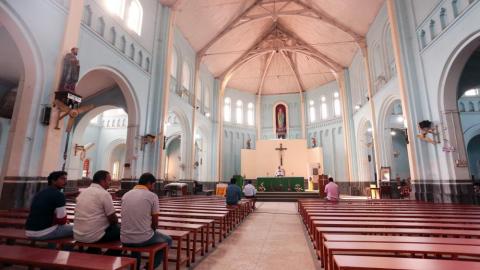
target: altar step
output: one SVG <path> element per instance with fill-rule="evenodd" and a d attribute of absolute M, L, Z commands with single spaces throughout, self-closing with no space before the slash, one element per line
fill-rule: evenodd
<path fill-rule="evenodd" d="M 319 198 L 319 196 L 318 192 L 257 192 L 257 201 L 272 202 L 295 202 L 299 199 Z"/>

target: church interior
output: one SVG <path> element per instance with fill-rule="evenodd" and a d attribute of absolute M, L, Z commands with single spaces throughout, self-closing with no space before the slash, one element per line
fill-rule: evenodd
<path fill-rule="evenodd" d="M 0 268 L 5 269 L 242 269 L 329 269 L 480 269 L 480 153 L 480 0 L 42 0 L 34 1 L 0 0 Z"/>

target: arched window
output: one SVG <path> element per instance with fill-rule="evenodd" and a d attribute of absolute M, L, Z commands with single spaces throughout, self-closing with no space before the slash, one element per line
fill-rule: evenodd
<path fill-rule="evenodd" d="M 326 120 L 328 117 L 328 108 L 326 102 L 326 98 L 327 97 L 323 96 L 321 98 L 321 114 L 322 120 Z"/>
<path fill-rule="evenodd" d="M 145 61 L 145 69 L 148 73 L 150 70 L 150 59 L 147 57 Z"/>
<path fill-rule="evenodd" d="M 120 42 L 119 47 L 122 53 L 125 53 L 126 51 L 126 40 L 125 36 L 122 36 Z"/>
<path fill-rule="evenodd" d="M 447 25 L 447 21 L 446 10 L 445 8 L 441 8 L 440 15 L 439 14 L 440 18 L 441 29 L 443 30 L 445 29 Z"/>
<path fill-rule="evenodd" d="M 231 99 L 228 97 L 226 97 L 224 101 L 224 121 L 229 122 L 231 121 Z"/>
<path fill-rule="evenodd" d="M 309 103 L 309 113 L 310 123 L 312 123 L 316 121 L 316 110 L 314 105 L 315 105 L 314 101 L 312 100 L 310 100 Z"/>
<path fill-rule="evenodd" d="M 430 32 L 430 36 L 431 40 L 435 39 L 436 35 L 437 35 L 436 30 L 436 25 L 435 27 L 436 22 L 434 20 L 430 20 L 429 26 Z"/>
<path fill-rule="evenodd" d="M 253 126 L 255 122 L 254 119 L 254 104 L 250 102 L 247 106 L 247 121 L 248 125 Z"/>
<path fill-rule="evenodd" d="M 138 65 L 141 66 L 143 65 L 143 55 L 142 51 L 140 51 L 138 52 L 137 61 Z"/>
<path fill-rule="evenodd" d="M 99 35 L 104 36 L 105 32 L 105 19 L 104 21 L 103 17 L 99 17 L 97 22 L 96 31 Z"/>
<path fill-rule="evenodd" d="M 106 1 L 107 9 L 110 13 L 123 19 L 124 18 L 125 0 L 108 0 Z"/>
<path fill-rule="evenodd" d="M 129 7 L 128 12 L 127 26 L 139 35 L 141 35 L 142 22 L 143 14 L 143 9 L 139 1 L 137 0 L 132 0 Z"/>
<path fill-rule="evenodd" d="M 426 37 L 426 33 L 423 29 L 420 34 L 420 38 L 422 49 L 425 48 L 426 44 L 427 44 Z"/>
<path fill-rule="evenodd" d="M 339 93 L 337 92 L 335 92 L 333 96 L 334 96 L 334 100 L 333 104 L 334 108 L 334 115 L 337 117 L 341 115 L 341 109 L 339 97 Z"/>
<path fill-rule="evenodd" d="M 184 61 L 182 68 L 182 85 L 185 89 L 189 90 L 190 88 L 190 80 L 191 74 L 189 65 L 185 62 Z"/>
<path fill-rule="evenodd" d="M 85 21 L 83 22 L 89 26 L 91 26 L 92 20 L 92 10 L 90 6 L 91 5 L 86 5 L 84 8 L 83 16 L 82 20 Z"/>
<path fill-rule="evenodd" d="M 135 47 L 133 43 L 130 45 L 130 56 L 129 54 L 130 59 L 134 60 L 135 54 Z"/>
<path fill-rule="evenodd" d="M 236 118 L 236 123 L 239 124 L 243 124 L 243 102 L 241 100 L 237 100 L 236 105 L 236 112 L 235 110 Z"/>
<path fill-rule="evenodd" d="M 454 18 L 455 18 L 459 15 L 458 0 L 453 0 L 451 4 L 452 4 L 452 9 Z"/>
<path fill-rule="evenodd" d="M 172 60 L 171 64 L 171 68 L 170 73 L 172 77 L 177 78 L 178 60 L 178 55 L 176 50 L 174 49 L 173 48 Z"/>
<path fill-rule="evenodd" d="M 111 27 L 110 30 L 110 36 L 109 40 L 112 45 L 115 46 L 116 42 L 116 31 L 114 27 Z"/>

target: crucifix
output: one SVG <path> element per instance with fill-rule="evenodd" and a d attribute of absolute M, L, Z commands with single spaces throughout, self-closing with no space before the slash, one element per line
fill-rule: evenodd
<path fill-rule="evenodd" d="M 280 147 L 279 148 L 275 148 L 275 150 L 279 151 L 280 157 L 280 166 L 283 166 L 283 151 L 288 149 L 286 147 L 285 149 L 282 145 L 282 143 L 280 143 Z"/>

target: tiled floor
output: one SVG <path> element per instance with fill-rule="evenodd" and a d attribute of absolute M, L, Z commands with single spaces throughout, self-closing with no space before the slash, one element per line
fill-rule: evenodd
<path fill-rule="evenodd" d="M 257 210 L 252 214 L 222 243 L 202 260 L 194 266 L 194 270 L 234 270 L 238 269 L 247 270 L 291 270 L 296 269 L 300 270 L 321 269 L 319 264 L 315 257 L 306 234 L 304 227 L 296 208 L 296 203 L 291 203 L 259 202 L 257 205 Z"/>

